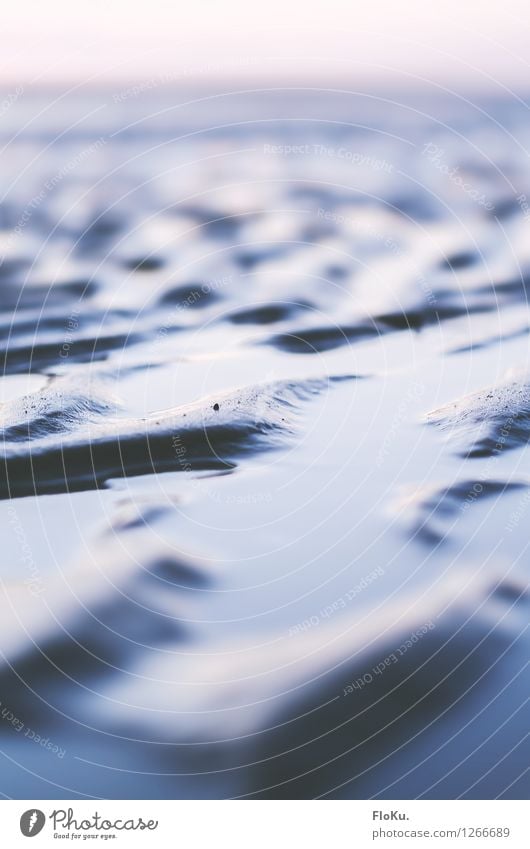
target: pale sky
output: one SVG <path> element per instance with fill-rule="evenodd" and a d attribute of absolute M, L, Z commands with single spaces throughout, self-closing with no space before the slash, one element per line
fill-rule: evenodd
<path fill-rule="evenodd" d="M 178 81 L 182 78 L 291 81 L 347 78 L 367 83 L 403 86 L 425 78 L 449 86 L 490 87 L 497 84 L 524 89 L 529 76 L 530 13 L 527 0 L 505 0 L 493 4 L 485 0 L 447 0 L 437 5 L 424 0 L 319 0 L 265 0 L 187 0 L 93 0 L 86 4 L 73 0 L 28 0 L 4 5 L 2 12 L 2 49 L 0 55 L 0 81 L 2 85 L 87 81 L 138 81 L 165 74 Z"/>

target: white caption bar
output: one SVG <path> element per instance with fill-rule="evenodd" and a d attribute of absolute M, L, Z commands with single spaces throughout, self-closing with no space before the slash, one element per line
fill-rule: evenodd
<path fill-rule="evenodd" d="M 517 801 L 294 801 L 4 801 L 0 803 L 0 830 L 3 845 L 10 848 L 21 846 L 44 847 L 76 844 L 120 847 L 137 846 L 202 848 L 225 847 L 232 849 L 277 849 L 296 846 L 311 849 L 334 847 L 358 849 L 394 846 L 409 849 L 424 847 L 496 847 L 500 849 L 525 849 L 529 846 L 526 803 Z"/>

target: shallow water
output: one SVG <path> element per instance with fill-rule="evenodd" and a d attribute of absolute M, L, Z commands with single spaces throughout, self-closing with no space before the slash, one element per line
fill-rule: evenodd
<path fill-rule="evenodd" d="M 275 798 L 525 798 L 528 794 L 526 733 L 528 586 L 530 387 L 528 344 L 529 215 L 520 196 L 530 193 L 527 108 L 518 100 L 474 103 L 455 98 L 399 98 L 391 102 L 345 92 L 291 90 L 203 96 L 170 92 L 136 96 L 109 91 L 21 97 L 3 117 L 0 132 L 0 322 L 2 334 L 0 510 L 3 532 L 0 698 L 1 793 L 15 798 Z"/>

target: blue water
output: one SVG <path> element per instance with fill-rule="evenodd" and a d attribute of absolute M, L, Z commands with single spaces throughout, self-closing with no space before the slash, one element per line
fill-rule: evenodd
<path fill-rule="evenodd" d="M 0 641 L 1 793 L 12 798 L 524 798 L 528 795 L 527 672 L 530 379 L 528 371 L 530 171 L 527 154 L 530 126 L 524 102 L 405 97 L 391 100 L 344 91 L 278 90 L 212 93 L 160 90 L 23 94 L 2 117 L 0 132 L 0 275 L 3 376 L 0 381 L 2 547 Z"/>

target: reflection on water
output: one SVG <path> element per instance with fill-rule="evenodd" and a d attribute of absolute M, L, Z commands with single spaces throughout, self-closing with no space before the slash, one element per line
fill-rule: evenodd
<path fill-rule="evenodd" d="M 530 192 L 526 152 L 530 125 L 522 104 L 408 100 L 398 104 L 346 93 L 268 91 L 194 99 L 189 93 L 112 101 L 112 91 L 63 98 L 25 96 L 11 106 L 1 128 L 0 206 L 3 458 L 0 487 L 3 534 L 0 699 L 3 794 L 16 797 L 257 798 L 517 798 L 527 796 L 524 750 L 528 603 L 526 554 L 529 490 L 530 380 L 528 376 L 528 215 L 521 197 Z"/>

